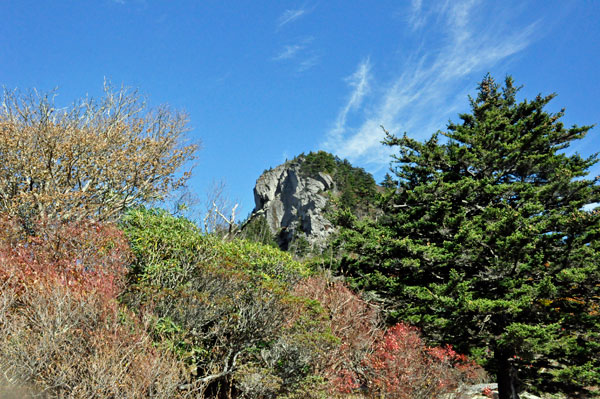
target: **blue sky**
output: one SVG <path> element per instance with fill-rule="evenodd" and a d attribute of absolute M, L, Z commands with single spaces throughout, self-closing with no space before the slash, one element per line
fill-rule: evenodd
<path fill-rule="evenodd" d="M 0 85 L 10 88 L 49 90 L 58 86 L 58 101 L 68 103 L 84 95 L 100 96 L 104 79 L 137 88 L 148 96 L 151 105 L 167 104 L 190 115 L 190 140 L 203 142 L 189 185 L 201 202 L 215 182 L 224 181 L 230 201 L 240 203 L 238 214 L 244 218 L 254 207 L 252 189 L 261 172 L 303 152 L 325 149 L 375 174 L 378 181 L 387 170 L 390 154 L 380 144 L 382 123 L 390 131 L 424 139 L 469 109 L 467 95 L 474 94 L 477 84 L 487 71 L 499 79 L 510 73 L 523 87 L 520 98 L 555 92 L 559 95 L 548 107 L 551 112 L 566 107 L 565 124 L 600 124 L 600 1 L 490 1 L 478 0 L 432 1 L 284 1 L 108 0 L 4 0 L 0 2 Z M 586 139 L 571 148 L 585 155 L 600 150 L 600 127 L 594 128 Z"/>

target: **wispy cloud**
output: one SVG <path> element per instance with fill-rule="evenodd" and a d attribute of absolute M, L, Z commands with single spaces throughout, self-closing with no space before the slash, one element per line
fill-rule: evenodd
<path fill-rule="evenodd" d="M 466 94 L 474 87 L 473 74 L 482 74 L 512 55 L 524 49 L 534 40 L 537 30 L 537 22 L 515 29 L 503 16 L 497 15 L 491 20 L 482 17 L 478 0 L 444 1 L 425 10 L 420 0 L 414 0 L 411 6 L 407 26 L 411 31 L 430 24 L 444 22 L 441 26 L 445 39 L 440 49 L 439 42 L 427 42 L 428 38 L 425 34 L 419 35 L 423 41 L 412 54 L 408 55 L 397 76 L 390 82 L 379 85 L 373 96 L 369 96 L 370 81 L 375 81 L 369 60 L 362 61 L 348 80 L 351 94 L 338 113 L 334 123 L 327 133 L 323 147 L 343 157 L 367 166 L 374 172 L 389 164 L 389 149 L 384 148 L 380 143 L 384 135 L 380 125 L 395 133 L 408 132 L 411 136 L 423 139 L 444 126 L 449 117 L 453 117 L 459 108 L 466 103 Z M 360 116 L 359 123 L 349 124 L 347 118 L 350 111 L 354 111 Z M 433 44 L 437 44 L 438 52 L 424 52 L 422 48 L 434 48 Z M 471 81 L 467 86 L 465 80 Z"/>
<path fill-rule="evenodd" d="M 422 0 L 412 0 L 411 7 L 409 11 L 407 20 L 411 29 L 415 30 L 422 27 L 424 25 L 427 15 L 423 12 L 422 7 Z"/>
<path fill-rule="evenodd" d="M 370 60 L 367 58 L 361 62 L 355 72 L 346 79 L 349 85 L 353 90 L 348 98 L 347 102 L 338 115 L 334 126 L 329 133 L 329 140 L 337 142 L 343 140 L 343 134 L 346 129 L 346 123 L 348 115 L 351 111 L 356 110 L 361 104 L 363 99 L 370 89 L 369 85 L 370 77 Z"/>
<path fill-rule="evenodd" d="M 319 64 L 321 56 L 317 52 L 309 48 L 310 43 L 313 41 L 313 37 L 311 36 L 292 44 L 286 44 L 271 60 L 278 61 L 294 60 L 295 72 L 300 74 L 310 69 Z M 309 8 L 302 6 L 303 7 L 292 9 L 288 9 L 283 12 L 278 19 L 277 26 L 277 30 L 312 12 L 316 6 Z"/>
<path fill-rule="evenodd" d="M 278 62 L 283 61 L 295 60 L 296 72 L 301 73 L 317 65 L 320 61 L 320 56 L 313 50 L 308 47 L 313 40 L 313 37 L 307 37 L 293 44 L 287 44 L 271 59 Z"/>
<path fill-rule="evenodd" d="M 279 29 L 288 24 L 295 21 L 305 15 L 312 10 L 302 7 L 304 8 L 292 9 L 286 9 L 278 19 L 278 29 Z"/>
<path fill-rule="evenodd" d="M 296 70 L 299 74 L 300 73 L 304 72 L 310 69 L 319 64 L 320 58 L 320 56 L 316 54 L 310 54 L 307 58 L 303 59 L 299 64 Z"/>
<path fill-rule="evenodd" d="M 274 57 L 273 56 L 273 60 L 277 61 L 289 59 L 294 58 L 295 56 L 298 52 L 306 47 L 305 45 L 298 44 L 295 44 L 291 45 L 285 45 L 281 51 Z"/>

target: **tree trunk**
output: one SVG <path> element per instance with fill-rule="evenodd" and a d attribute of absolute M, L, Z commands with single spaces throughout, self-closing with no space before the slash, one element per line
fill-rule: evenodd
<path fill-rule="evenodd" d="M 497 376 L 499 399 L 520 399 L 518 393 L 518 382 L 516 370 L 510 361 L 510 352 L 502 349 L 503 348 L 496 348 L 494 355 L 497 366 Z"/>

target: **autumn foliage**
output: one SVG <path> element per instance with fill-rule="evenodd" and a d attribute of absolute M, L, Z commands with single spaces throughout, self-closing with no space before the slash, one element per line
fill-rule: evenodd
<path fill-rule="evenodd" d="M 333 335 L 339 340 L 339 344 L 328 351 L 324 366 L 327 376 L 339 392 L 347 392 L 360 387 L 360 381 L 366 379 L 365 370 L 361 362 L 371 350 L 377 340 L 382 339 L 381 321 L 376 307 L 365 302 L 350 290 L 340 281 L 331 281 L 325 276 L 315 276 L 302 280 L 295 288 L 295 293 L 318 301 L 327 314 L 327 323 Z"/>
<path fill-rule="evenodd" d="M 74 294 L 81 295 L 95 293 L 107 299 L 114 299 L 123 288 L 127 265 L 131 258 L 127 242 L 122 233 L 112 225 L 83 221 L 72 223 L 63 223 L 46 218 L 37 220 L 33 225 L 38 235 L 29 235 L 20 218 L 3 216 L 0 220 L 0 230 L 2 237 L 0 244 L 0 255 L 3 267 L 0 271 L 0 278 L 7 283 L 22 290 L 33 284 L 53 284 L 66 286 Z"/>
<path fill-rule="evenodd" d="M 143 210 L 130 212 L 120 231 L 115 225 L 86 220 L 67 222 L 46 218 L 29 221 L 5 215 L 0 218 L 0 365 L 7 385 L 47 397 L 97 398 L 309 398 L 346 397 L 433 398 L 456 392 L 464 384 L 476 380 L 481 370 L 450 348 L 428 347 L 415 328 L 402 324 L 386 329 L 382 326 L 377 307 L 365 301 L 340 282 L 323 275 L 309 275 L 302 265 L 278 250 L 245 241 L 224 242 L 201 234 L 190 222 L 161 211 Z"/>
<path fill-rule="evenodd" d="M 383 394 L 388 398 L 400 399 L 435 398 L 456 393 L 467 384 L 480 380 L 484 375 L 483 371 L 465 356 L 457 353 L 449 345 L 442 347 L 431 347 L 426 345 L 417 328 L 403 323 L 399 323 L 388 329 L 381 340 L 377 342 L 372 353 L 365 358 L 364 364 L 368 371 L 371 391 L 377 392 L 376 397 Z"/>
<path fill-rule="evenodd" d="M 485 377 L 485 372 L 465 356 L 454 351 L 451 346 L 433 347 L 426 344 L 417 328 L 400 323 L 386 329 L 380 322 L 377 308 L 363 300 L 349 289 L 340 281 L 332 281 L 324 277 L 311 277 L 298 284 L 296 292 L 318 300 L 328 315 L 328 323 L 332 332 L 339 340 L 339 345 L 330 352 L 326 360 L 325 373 L 331 384 L 331 395 L 343 395 L 359 393 L 368 398 L 419 399 L 446 397 L 453 397 L 467 384 L 482 381 Z"/>
<path fill-rule="evenodd" d="M 143 320 L 118 305 L 117 298 L 125 282 L 126 265 L 131 259 L 127 244 L 121 232 L 113 226 L 87 222 L 64 224 L 47 220 L 36 223 L 37 236 L 29 236 L 18 219 L 4 216 L 0 220 L 0 369 L 9 388 L 0 386 L 0 393 L 23 389 L 28 393 L 45 397 L 98 398 L 118 397 L 139 398 L 143 397 L 168 398 L 176 397 L 176 388 L 181 368 L 170 356 L 155 349 L 144 330 Z"/>
<path fill-rule="evenodd" d="M 100 99 L 84 98 L 66 107 L 60 107 L 54 103 L 55 93 L 41 94 L 35 92 L 5 91 L 0 94 L 0 158 L 0 212 L 27 217 L 46 216 L 79 220 L 92 217 L 98 220 L 113 220 L 130 206 L 151 201 L 160 200 L 183 184 L 189 175 L 176 176 L 177 170 L 193 157 L 197 145 L 183 145 L 183 134 L 187 128 L 187 116 L 165 108 L 149 109 L 137 92 L 125 89 L 115 90 L 106 83 L 104 97 Z"/>

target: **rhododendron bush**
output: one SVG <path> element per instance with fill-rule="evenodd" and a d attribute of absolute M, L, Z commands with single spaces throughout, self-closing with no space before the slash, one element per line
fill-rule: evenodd
<path fill-rule="evenodd" d="M 330 337 L 324 330 L 319 309 L 311 301 L 291 295 L 291 287 L 308 272 L 285 252 L 244 240 L 222 241 L 213 236 L 202 234 L 194 224 L 185 218 L 172 216 L 163 210 L 142 208 L 129 211 L 120 223 L 129 239 L 136 258 L 132 266 L 131 285 L 122 297 L 123 302 L 133 309 L 144 307 L 151 309 L 153 318 L 150 330 L 157 346 L 173 351 L 190 372 L 181 389 L 193 397 L 260 398 L 295 398 L 302 399 L 327 397 L 319 394 L 325 382 L 315 372 L 318 368 L 316 362 L 329 349 Z"/>

